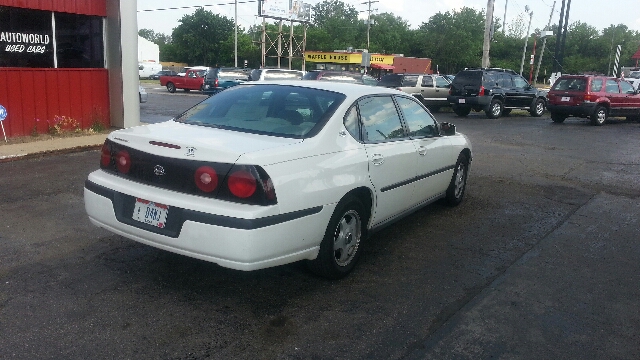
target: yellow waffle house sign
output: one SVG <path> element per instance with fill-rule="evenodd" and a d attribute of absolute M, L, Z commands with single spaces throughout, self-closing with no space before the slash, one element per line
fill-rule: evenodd
<path fill-rule="evenodd" d="M 350 64 L 360 64 L 362 60 L 362 53 L 348 53 L 326 52 L 316 52 L 308 51 L 304 53 L 306 62 L 327 63 Z M 389 55 L 371 54 L 370 63 L 392 65 L 394 57 L 393 55 Z"/>

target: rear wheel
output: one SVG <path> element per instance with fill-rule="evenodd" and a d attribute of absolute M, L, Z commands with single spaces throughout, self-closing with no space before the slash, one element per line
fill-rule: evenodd
<path fill-rule="evenodd" d="M 597 126 L 602 126 L 605 122 L 607 118 L 608 113 L 606 108 L 602 106 L 597 106 L 594 112 L 591 116 L 590 118 L 591 120 L 591 124 Z"/>
<path fill-rule="evenodd" d="M 172 83 L 170 82 L 166 84 L 166 89 L 167 87 L 168 92 L 173 93 L 175 93 L 176 89 L 175 85 Z"/>
<path fill-rule="evenodd" d="M 470 113 L 471 109 L 470 107 L 466 106 L 453 105 L 453 110 L 456 114 L 457 115 L 461 117 L 465 117 Z"/>
<path fill-rule="evenodd" d="M 544 113 L 545 107 L 545 102 L 542 98 L 537 98 L 532 105 L 529 111 L 532 116 L 535 117 L 540 117 Z"/>
<path fill-rule="evenodd" d="M 458 158 L 455 167 L 454 173 L 448 188 L 446 192 L 446 196 L 445 198 L 448 205 L 455 206 L 461 203 L 465 192 L 467 177 L 469 166 L 469 160 L 465 154 L 461 153 Z"/>
<path fill-rule="evenodd" d="M 308 261 L 307 264 L 310 270 L 317 275 L 331 279 L 339 279 L 345 276 L 353 269 L 361 254 L 361 241 L 364 235 L 367 221 L 368 221 L 368 213 L 360 200 L 353 196 L 348 196 L 339 202 L 329 222 L 316 259 Z"/>
<path fill-rule="evenodd" d="M 495 119 L 500 117 L 502 113 L 503 109 L 503 104 L 500 100 L 496 99 L 492 99 L 488 109 L 485 110 L 485 113 L 488 118 Z"/>
<path fill-rule="evenodd" d="M 551 118 L 554 123 L 562 123 L 567 118 L 565 117 L 567 116 L 556 113 L 551 113 Z"/>

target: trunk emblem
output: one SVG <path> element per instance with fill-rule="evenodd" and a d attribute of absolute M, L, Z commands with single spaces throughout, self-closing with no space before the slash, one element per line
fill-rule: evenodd
<path fill-rule="evenodd" d="M 187 151 L 185 155 L 189 157 L 191 157 L 195 156 L 195 154 L 196 148 L 192 147 L 187 147 L 186 149 Z"/>
<path fill-rule="evenodd" d="M 162 176 L 165 175 L 165 169 L 160 165 L 156 165 L 154 168 L 154 174 L 158 176 Z"/>

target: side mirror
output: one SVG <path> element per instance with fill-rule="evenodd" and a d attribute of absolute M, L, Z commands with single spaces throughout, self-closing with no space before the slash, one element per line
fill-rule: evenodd
<path fill-rule="evenodd" d="M 440 132 L 443 135 L 455 135 L 456 133 L 456 129 L 455 125 L 447 122 L 442 122 L 444 123 L 439 124 Z"/>

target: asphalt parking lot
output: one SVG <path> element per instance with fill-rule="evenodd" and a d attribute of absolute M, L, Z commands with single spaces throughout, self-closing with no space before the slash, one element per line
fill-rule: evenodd
<path fill-rule="evenodd" d="M 465 202 L 453 209 L 436 203 L 378 233 L 367 242 L 357 270 L 341 281 L 326 281 L 310 274 L 301 263 L 252 272 L 234 271 L 139 244 L 91 226 L 83 210 L 83 183 L 88 173 L 98 168 L 99 151 L 59 155 L 0 164 L 0 208 L 3 214 L 0 233 L 0 358 L 18 359 L 396 359 L 640 359 L 640 124 L 613 119 L 602 127 L 591 127 L 586 120 L 572 119 L 554 125 L 547 115 L 537 119 L 516 111 L 509 117 L 492 120 L 477 112 L 463 119 L 443 110 L 436 118 L 456 123 L 458 130 L 468 135 L 475 149 Z M 169 93 L 151 88 L 148 102 L 140 105 L 142 122 L 164 122 L 205 97 L 197 93 Z"/>

